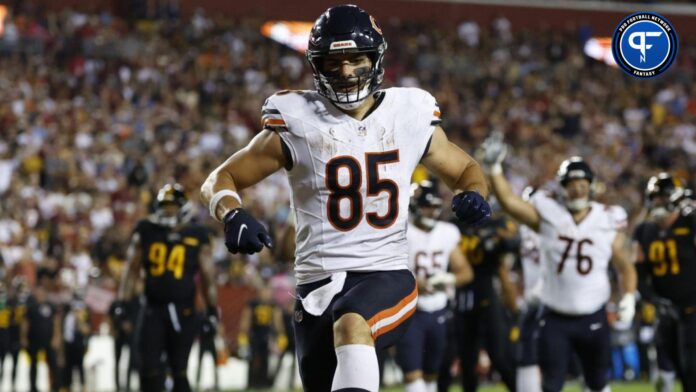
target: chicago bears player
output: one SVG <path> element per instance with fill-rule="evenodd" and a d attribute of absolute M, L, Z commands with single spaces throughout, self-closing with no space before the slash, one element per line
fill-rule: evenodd
<path fill-rule="evenodd" d="M 196 290 L 195 276 L 200 270 L 203 297 L 208 306 L 209 318 L 217 319 L 216 301 L 217 295 L 212 269 L 208 232 L 205 227 L 188 221 L 190 210 L 184 190 L 179 184 L 167 184 L 157 193 L 157 211 L 149 217 L 138 222 L 133 234 L 129 250 L 128 263 L 124 271 L 119 292 L 119 303 L 132 300 L 143 269 L 145 277 L 144 291 L 146 303 L 140 335 L 141 362 L 141 389 L 146 392 L 162 391 L 168 364 L 174 383 L 173 390 L 179 392 L 191 391 L 187 376 L 188 357 L 197 331 L 194 305 Z M 166 352 L 167 364 L 161 360 Z"/>
<path fill-rule="evenodd" d="M 443 203 L 433 182 L 425 180 L 412 185 L 411 212 L 407 235 L 410 267 L 415 273 L 419 290 L 417 308 L 410 327 L 397 344 L 397 361 L 404 374 L 406 392 L 436 392 L 438 371 L 445 353 L 447 342 L 447 333 L 446 316 L 448 301 L 447 290 L 469 282 L 473 279 L 473 270 L 458 246 L 460 236 L 458 228 L 453 224 L 438 220 Z"/>
<path fill-rule="evenodd" d="M 518 391 L 541 392 L 541 381 L 538 363 L 537 347 L 539 331 L 539 319 L 543 308 L 539 304 L 540 293 L 543 282 L 541 274 L 539 239 L 539 234 L 526 225 L 520 225 L 519 231 L 520 237 L 520 258 L 522 270 L 524 293 L 523 297 L 524 301 L 523 311 L 520 320 L 520 336 L 517 353 L 517 361 L 516 383 Z M 524 201 L 529 201 L 537 189 L 528 185 L 521 194 Z"/>
<path fill-rule="evenodd" d="M 384 77 L 383 60 L 387 44 L 375 19 L 357 6 L 343 5 L 330 8 L 318 18 L 310 34 L 307 57 L 314 74 L 316 91 L 282 91 L 268 98 L 262 109 L 263 129 L 247 146 L 233 155 L 210 174 L 201 189 L 202 201 L 208 204 L 212 217 L 224 223 L 226 244 L 230 252 L 255 253 L 272 242 L 264 226 L 242 208 L 242 201 L 237 192 L 253 185 L 282 168 L 286 168 L 291 187 L 291 202 L 296 224 L 295 274 L 298 283 L 295 319 L 295 338 L 302 382 L 306 391 L 353 390 L 377 391 L 379 383 L 376 350 L 393 344 L 400 337 L 416 307 L 417 295 L 416 282 L 408 267 L 408 246 L 406 233 L 410 179 L 416 165 L 421 162 L 455 191 L 452 207 L 455 214 L 466 223 L 478 224 L 490 215 L 490 208 L 485 200 L 487 189 L 483 173 L 475 160 L 448 140 L 440 125 L 440 112 L 434 98 L 425 91 L 415 88 L 378 89 Z"/>
<path fill-rule="evenodd" d="M 658 391 L 668 392 L 673 389 L 675 374 L 681 379 L 684 391 L 691 392 L 696 391 L 696 283 L 696 234 L 696 215 L 693 210 L 693 206 L 681 181 L 666 173 L 661 173 L 649 179 L 645 193 L 648 210 L 647 220 L 636 227 L 634 234 L 634 245 L 637 267 L 641 281 L 647 283 L 640 286 L 644 297 L 658 304 L 660 316 L 656 341 L 660 373 Z"/>
<path fill-rule="evenodd" d="M 485 141 L 480 152 L 484 166 L 489 174 L 493 191 L 503 207 L 510 215 L 539 233 L 541 256 L 544 280 L 541 292 L 541 302 L 545 308 L 540 324 L 539 349 L 539 365 L 542 372 L 542 387 L 544 391 L 560 391 L 564 383 L 570 350 L 574 350 L 580 359 L 586 386 L 592 391 L 608 391 L 608 371 L 610 364 L 610 335 L 605 306 L 610 297 L 609 264 L 611 260 L 621 279 L 623 296 L 619 304 L 619 319 L 630 324 L 635 311 L 636 272 L 625 249 L 625 236 L 622 230 L 626 225 L 627 216 L 622 207 L 604 205 L 591 200 L 591 186 L 594 176 L 588 164 L 581 157 L 571 157 L 562 163 L 556 175 L 563 191 L 557 198 L 545 192 L 536 192 L 527 203 L 514 193 L 502 172 L 502 165 L 507 149 L 501 134 L 496 132 Z"/>

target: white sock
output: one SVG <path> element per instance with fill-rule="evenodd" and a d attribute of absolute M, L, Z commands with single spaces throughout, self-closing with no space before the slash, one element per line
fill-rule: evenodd
<path fill-rule="evenodd" d="M 611 389 L 609 385 L 606 385 L 603 389 L 595 391 L 588 388 L 585 388 L 585 391 L 592 392 L 611 392 Z"/>
<path fill-rule="evenodd" d="M 376 352 L 373 346 L 358 344 L 348 344 L 336 348 L 337 366 L 334 376 L 331 391 L 335 391 L 347 388 L 355 388 L 365 390 L 371 392 L 378 392 L 379 388 L 379 367 Z"/>
<path fill-rule="evenodd" d="M 541 380 L 540 371 L 538 366 L 533 365 L 531 366 L 518 367 L 516 373 L 516 385 L 518 391 L 533 392 L 541 392 Z"/>
<path fill-rule="evenodd" d="M 427 392 L 426 385 L 425 381 L 421 378 L 412 382 L 405 384 L 405 392 Z"/>
<path fill-rule="evenodd" d="M 658 392 L 672 392 L 675 383 L 676 373 L 674 372 L 659 370 L 658 374 L 657 389 Z"/>
<path fill-rule="evenodd" d="M 437 382 L 435 381 L 427 381 L 425 382 L 426 392 L 437 392 Z"/>

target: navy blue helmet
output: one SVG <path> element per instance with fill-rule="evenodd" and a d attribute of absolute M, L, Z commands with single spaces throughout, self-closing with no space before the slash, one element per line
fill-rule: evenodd
<path fill-rule="evenodd" d="M 570 180 L 577 179 L 585 179 L 591 183 L 594 179 L 594 175 L 589 165 L 579 156 L 574 156 L 562 162 L 557 173 L 557 179 L 564 188 Z"/>
<path fill-rule="evenodd" d="M 339 5 L 328 9 L 317 19 L 311 31 L 306 56 L 313 70 L 315 85 L 319 93 L 340 107 L 353 108 L 379 88 L 383 80 L 384 73 L 383 60 L 387 45 L 380 28 L 373 17 L 355 5 Z M 359 92 L 348 94 L 343 94 L 336 90 L 341 84 L 340 75 L 327 74 L 324 70 L 323 63 L 329 54 L 364 53 L 370 58 L 372 65 L 370 69 L 356 70 L 358 80 Z"/>

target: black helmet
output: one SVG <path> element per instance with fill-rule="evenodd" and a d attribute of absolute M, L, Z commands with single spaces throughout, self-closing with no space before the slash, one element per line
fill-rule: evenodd
<path fill-rule="evenodd" d="M 411 197 L 409 206 L 412 212 L 416 212 L 421 207 L 436 207 L 438 208 L 442 206 L 442 200 L 437 189 L 437 185 L 429 180 L 423 180 L 422 182 L 411 184 Z"/>
<path fill-rule="evenodd" d="M 158 192 L 156 200 L 157 200 L 157 208 L 159 208 L 166 204 L 170 203 L 182 207 L 187 203 L 188 199 L 185 193 L 183 187 L 179 184 L 176 183 L 172 184 L 167 184 L 162 187 Z"/>
<path fill-rule="evenodd" d="M 562 162 L 557 173 L 557 179 L 563 188 L 570 180 L 577 179 L 585 179 L 591 183 L 592 183 L 594 175 L 589 165 L 579 156 L 573 156 Z"/>
<path fill-rule="evenodd" d="M 313 70 L 315 85 L 319 93 L 340 107 L 358 104 L 379 88 L 383 80 L 384 73 L 383 60 L 387 45 L 381 30 L 372 16 L 355 5 L 339 5 L 328 9 L 317 19 L 311 31 L 306 56 Z M 331 84 L 339 80 L 337 76 L 325 74 L 323 70 L 323 61 L 329 54 L 342 54 L 346 53 L 363 53 L 369 56 L 372 62 L 371 71 L 358 75 L 358 86 L 365 86 L 355 94 L 342 94 L 335 91 Z"/>
<path fill-rule="evenodd" d="M 662 196 L 666 198 L 668 202 L 667 209 L 673 209 L 686 195 L 686 191 L 681 181 L 668 173 L 664 172 L 650 178 L 646 187 L 645 194 L 649 204 L 656 196 Z"/>

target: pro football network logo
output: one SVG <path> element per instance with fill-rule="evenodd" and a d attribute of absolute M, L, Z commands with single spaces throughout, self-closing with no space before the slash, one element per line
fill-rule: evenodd
<path fill-rule="evenodd" d="M 678 40 L 674 26 L 662 16 L 656 13 L 640 12 L 627 16 L 617 27 L 612 38 L 612 51 L 615 62 L 626 72 L 634 77 L 645 78 L 651 78 L 659 75 L 666 71 L 672 64 L 678 51 Z"/>

